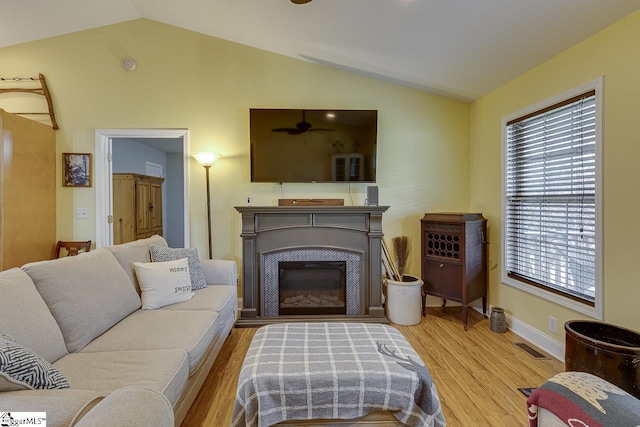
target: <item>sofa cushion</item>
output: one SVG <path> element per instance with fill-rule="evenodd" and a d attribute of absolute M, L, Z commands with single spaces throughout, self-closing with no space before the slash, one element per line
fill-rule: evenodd
<path fill-rule="evenodd" d="M 207 350 L 219 332 L 218 313 L 211 311 L 163 310 L 139 310 L 129 316 L 85 347 L 81 352 L 94 352 L 136 350 L 181 349 L 186 351 L 188 355 L 190 375 L 198 369 Z"/>
<path fill-rule="evenodd" d="M 201 267 L 197 249 L 181 248 L 171 248 L 153 245 L 151 245 L 150 248 L 151 258 L 153 262 L 163 262 L 176 260 L 187 257 L 188 261 L 189 269 L 191 280 L 191 285 L 193 290 L 201 289 L 207 287 L 207 283 L 203 271 Z"/>
<path fill-rule="evenodd" d="M 165 310 L 211 310 L 219 313 L 219 319 L 226 319 L 228 315 L 237 310 L 237 291 L 235 286 L 221 285 L 213 285 L 206 288 L 194 291 L 195 297 L 187 301 L 180 303 L 171 305 L 163 308 Z"/>
<path fill-rule="evenodd" d="M 12 337 L 0 331 L 0 391 L 10 391 L 34 389 L 60 389 L 69 388 L 69 384 L 66 378 L 53 366 L 30 350 L 15 342 Z"/>
<path fill-rule="evenodd" d="M 50 363 L 67 354 L 65 343 L 59 327 L 46 304 L 38 292 L 31 278 L 23 271 L 18 268 L 13 268 L 0 273 L 0 324 L 3 331 L 11 336 L 18 342 L 31 350 Z"/>
<path fill-rule="evenodd" d="M 135 289 L 140 293 L 140 289 L 135 276 L 135 269 L 132 262 L 151 262 L 150 253 L 150 246 L 152 245 L 168 247 L 166 240 L 161 236 L 155 235 L 148 238 L 117 245 L 104 247 L 113 254 L 125 271 Z"/>
<path fill-rule="evenodd" d="M 75 256 L 27 264 L 21 268 L 30 276 L 60 327 L 69 352 L 76 352 L 125 317 L 140 307 L 140 299 L 119 263 L 108 250 L 103 248 Z"/>
<path fill-rule="evenodd" d="M 174 417 L 173 408 L 164 396 L 151 390 L 139 387 L 126 387 L 117 390 L 107 396 L 101 401 L 89 412 L 77 421 L 76 427 L 99 427 L 134 426 L 174 427 Z"/>
<path fill-rule="evenodd" d="M 0 393 L 0 407 L 2 411 L 10 410 L 13 412 L 46 412 L 46 420 L 48 426 L 70 426 L 74 425 L 74 420 L 78 419 L 88 411 L 95 405 L 102 400 L 103 396 L 97 392 L 88 390 L 65 389 L 63 390 L 29 390 L 6 393 Z"/>
<path fill-rule="evenodd" d="M 95 390 L 106 395 L 122 387 L 135 385 L 150 389 L 165 395 L 173 406 L 177 402 L 183 391 L 189 375 L 189 371 L 187 353 L 183 350 L 166 349 L 166 350 L 128 351 L 98 352 L 94 353 L 85 352 L 70 354 L 57 361 L 54 365 L 66 376 L 72 388 Z"/>
<path fill-rule="evenodd" d="M 155 309 L 169 305 L 189 300 L 193 297 L 189 268 L 187 257 L 173 261 L 145 263 L 133 262 L 141 292 L 142 309 Z"/>
<path fill-rule="evenodd" d="M 204 273 L 206 281 L 208 285 L 227 285 L 238 286 L 237 265 L 236 261 L 226 260 L 219 260 L 201 259 L 200 263 Z"/>

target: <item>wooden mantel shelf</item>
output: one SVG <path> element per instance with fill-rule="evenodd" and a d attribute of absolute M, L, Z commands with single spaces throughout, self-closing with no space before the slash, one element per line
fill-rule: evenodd
<path fill-rule="evenodd" d="M 388 210 L 390 206 L 238 206 L 234 208 L 241 213 L 275 213 L 279 214 L 288 213 L 314 212 L 329 213 L 346 213 L 350 214 L 359 213 L 382 213 Z"/>

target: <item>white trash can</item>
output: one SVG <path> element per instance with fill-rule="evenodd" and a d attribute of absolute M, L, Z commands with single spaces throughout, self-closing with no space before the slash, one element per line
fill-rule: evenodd
<path fill-rule="evenodd" d="M 421 320 L 422 290 L 423 281 L 414 276 L 408 275 L 402 275 L 403 282 L 387 279 L 386 284 L 387 294 L 386 299 L 387 315 L 390 321 L 396 324 L 403 325 L 414 325 L 419 324 Z"/>

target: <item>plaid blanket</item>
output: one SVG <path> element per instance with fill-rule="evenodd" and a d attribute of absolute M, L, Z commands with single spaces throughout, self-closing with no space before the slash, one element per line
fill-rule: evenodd
<path fill-rule="evenodd" d="M 287 420 L 324 419 L 353 419 L 378 411 L 389 411 L 401 422 L 410 426 L 446 426 L 435 385 L 427 369 L 415 351 L 396 328 L 387 325 L 359 323 L 288 323 L 264 326 L 257 331 L 249 348 L 240 373 L 232 420 L 234 426 L 268 426 Z"/>

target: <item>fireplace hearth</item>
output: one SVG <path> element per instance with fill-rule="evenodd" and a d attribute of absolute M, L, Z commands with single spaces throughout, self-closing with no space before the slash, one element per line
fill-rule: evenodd
<path fill-rule="evenodd" d="M 346 314 L 346 261 L 280 261 L 279 266 L 279 277 L 278 281 L 279 295 L 279 315 L 303 315 L 326 314 Z"/>
<path fill-rule="evenodd" d="M 381 259 L 382 215 L 389 207 L 382 206 L 245 206 L 236 208 L 242 215 L 243 266 L 242 283 L 242 308 L 236 326 L 254 327 L 270 323 L 305 321 L 344 321 L 388 323 L 382 304 L 382 272 Z"/>

